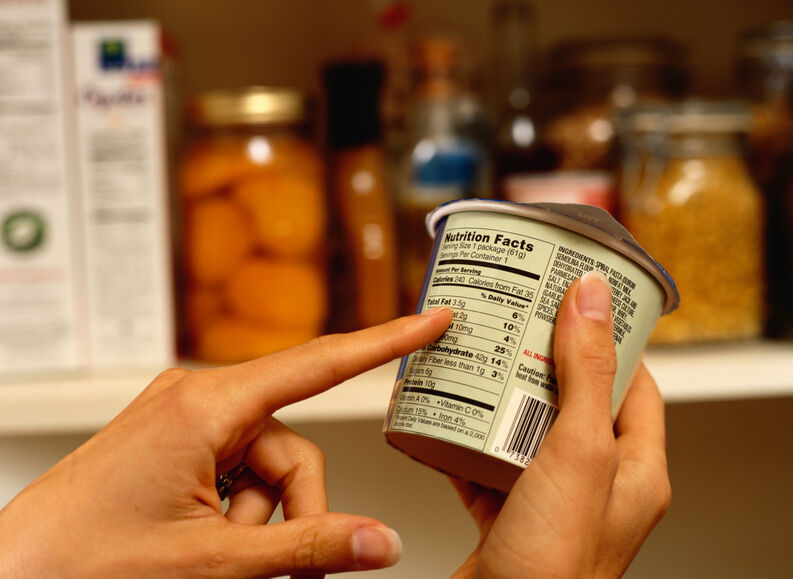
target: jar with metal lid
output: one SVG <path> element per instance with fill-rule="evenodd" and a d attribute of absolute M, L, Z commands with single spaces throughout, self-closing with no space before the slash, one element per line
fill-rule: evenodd
<path fill-rule="evenodd" d="M 793 301 L 789 298 L 793 293 L 793 21 L 777 21 L 744 34 L 738 43 L 737 72 L 738 83 L 744 95 L 752 104 L 752 125 L 748 140 L 748 156 L 751 170 L 765 196 L 767 205 L 767 234 L 768 312 L 766 331 L 771 337 L 793 336 Z"/>
<path fill-rule="evenodd" d="M 552 49 L 548 58 L 553 67 L 549 82 L 557 103 L 546 129 L 545 139 L 557 157 L 559 168 L 573 170 L 612 169 L 614 164 L 612 153 L 615 133 L 612 121 L 613 113 L 642 103 L 667 101 L 681 96 L 685 85 L 685 71 L 682 64 L 684 55 L 682 47 L 676 42 L 663 38 L 613 38 L 593 40 L 586 39 L 561 42 Z"/>
<path fill-rule="evenodd" d="M 189 102 L 187 111 L 190 133 L 180 172 L 181 247 L 180 251 L 183 274 L 180 291 L 182 354 L 211 362 L 234 362 L 264 355 L 303 342 L 323 332 L 328 305 L 324 250 L 326 235 L 326 201 L 322 161 L 312 136 L 312 101 L 306 93 L 295 89 L 254 87 L 235 90 L 218 90 L 197 95 Z"/>
<path fill-rule="evenodd" d="M 749 172 L 743 156 L 742 140 L 750 126 L 749 108 L 740 103 L 700 101 L 687 101 L 679 104 L 638 109 L 620 123 L 623 146 L 622 220 L 638 242 L 666 268 L 676 281 L 681 295 L 681 306 L 676 312 L 659 322 L 651 338 L 651 343 L 705 342 L 755 338 L 762 333 L 765 301 L 764 250 L 764 209 L 762 197 Z"/>

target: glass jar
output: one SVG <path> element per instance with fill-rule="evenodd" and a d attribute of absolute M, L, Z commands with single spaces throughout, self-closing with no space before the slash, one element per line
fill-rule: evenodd
<path fill-rule="evenodd" d="M 484 112 L 478 100 L 465 90 L 461 78 L 461 46 L 453 39 L 439 36 L 425 38 L 414 46 L 413 53 L 416 82 L 409 118 L 409 145 L 400 164 L 396 200 L 399 243 L 402 311 L 406 313 L 414 311 L 418 302 L 433 242 L 426 232 L 425 215 L 439 204 L 462 198 L 491 196 L 491 169 L 482 138 Z"/>
<path fill-rule="evenodd" d="M 552 50 L 547 61 L 554 64 L 550 82 L 558 104 L 546 129 L 546 141 L 557 157 L 558 168 L 572 170 L 612 169 L 615 164 L 612 157 L 612 149 L 615 133 L 611 118 L 616 112 L 644 103 L 670 100 L 681 96 L 685 83 L 685 72 L 682 66 L 683 50 L 678 43 L 662 38 L 576 40 L 561 43 Z"/>
<path fill-rule="evenodd" d="M 740 38 L 737 68 L 739 83 L 745 97 L 751 100 L 753 121 L 749 137 L 748 149 L 750 168 L 765 196 L 767 207 L 767 249 L 768 298 L 769 306 L 766 327 L 767 334 L 774 337 L 793 337 L 793 302 L 790 298 L 793 293 L 793 21 L 779 21 L 746 33 Z"/>
<path fill-rule="evenodd" d="M 667 269 L 677 284 L 681 295 L 681 307 L 659 322 L 650 343 L 676 343 L 732 340 L 758 337 L 762 333 L 764 305 L 764 210 L 762 197 L 751 177 L 743 156 L 742 139 L 750 125 L 749 109 L 739 103 L 690 101 L 676 105 L 641 109 L 622 122 L 624 167 L 621 193 L 623 198 L 622 220 L 641 245 Z"/>
<path fill-rule="evenodd" d="M 328 308 L 327 285 L 323 251 L 326 237 L 326 206 L 322 161 L 311 138 L 312 102 L 306 93 L 291 89 L 253 87 L 244 89 L 207 92 L 192 99 L 187 111 L 191 132 L 181 167 L 181 260 L 183 273 L 180 291 L 182 354 L 210 362 L 235 362 L 261 356 L 305 341 L 322 333 Z"/>

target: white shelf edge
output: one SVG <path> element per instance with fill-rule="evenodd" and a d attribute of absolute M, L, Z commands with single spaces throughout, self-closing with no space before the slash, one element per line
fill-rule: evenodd
<path fill-rule="evenodd" d="M 729 344 L 692 346 L 677 348 L 649 348 L 645 356 L 646 364 L 655 378 L 667 403 L 674 403 L 756 398 L 780 397 L 793 395 L 793 342 L 760 340 Z"/>
<path fill-rule="evenodd" d="M 793 342 L 758 341 L 738 344 L 648 350 L 645 359 L 667 403 L 679 403 L 769 397 L 793 396 Z M 95 373 L 79 376 L 41 377 L 0 384 L 0 436 L 88 432 L 98 430 L 129 403 L 157 374 L 160 370 L 140 370 L 127 373 Z M 386 412 L 399 362 L 393 361 L 354 378 L 318 396 L 280 410 L 275 416 L 286 422 L 296 423 L 370 419 L 383 419 Z"/>

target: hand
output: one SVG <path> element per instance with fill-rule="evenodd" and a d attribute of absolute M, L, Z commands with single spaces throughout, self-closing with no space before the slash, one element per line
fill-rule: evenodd
<path fill-rule="evenodd" d="M 398 535 L 373 518 L 328 512 L 324 482 L 324 459 L 319 449 L 271 417 L 276 409 L 317 394 L 357 374 L 419 348 L 441 335 L 452 319 L 449 309 L 442 309 L 400 319 L 356 333 L 323 337 L 298 347 L 240 365 L 192 372 L 175 368 L 160 374 L 133 402 L 95 436 L 40 477 L 0 511 L 0 577 L 147 577 L 271 577 L 292 573 L 313 574 L 378 568 L 394 564 L 402 553 Z M 215 485 L 216 476 L 243 461 L 249 466 L 248 473 L 234 485 L 225 517 Z M 265 526 L 280 499 L 286 521 Z"/>
<path fill-rule="evenodd" d="M 587 275 L 570 286 L 560 307 L 554 339 L 554 355 L 560 392 L 560 413 L 538 452 L 507 496 L 460 481 L 453 482 L 480 529 L 481 543 L 454 576 L 485 578 L 550 577 L 618 577 L 626 570 L 650 531 L 665 513 L 671 498 L 665 451 L 664 404 L 655 383 L 644 366 L 640 367 L 614 426 L 611 417 L 611 390 L 617 362 L 612 337 L 611 298 L 608 284 L 597 274 Z"/>

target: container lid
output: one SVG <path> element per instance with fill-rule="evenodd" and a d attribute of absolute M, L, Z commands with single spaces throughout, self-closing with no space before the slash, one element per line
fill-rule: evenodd
<path fill-rule="evenodd" d="M 649 37 L 645 38 L 621 38 L 583 39 L 564 41 L 554 47 L 551 60 L 556 68 L 576 68 L 580 67 L 607 68 L 632 67 L 668 67 L 677 68 L 680 64 L 683 54 L 682 45 L 670 39 L 659 37 Z"/>
<path fill-rule="evenodd" d="M 649 132 L 673 134 L 694 133 L 716 134 L 721 133 L 745 133 L 749 131 L 752 122 L 751 109 L 747 103 L 739 101 L 696 100 L 692 99 L 673 104 L 651 104 L 637 106 L 618 113 L 613 120 L 619 132 Z"/>
<path fill-rule="evenodd" d="M 243 88 L 215 90 L 199 94 L 192 98 L 188 104 L 188 118 L 196 126 L 214 127 L 257 125 L 298 125 L 306 122 L 311 118 L 313 110 L 312 101 L 307 92 L 293 88 L 264 87 L 247 87 Z"/>
<path fill-rule="evenodd" d="M 718 101 L 688 100 L 668 107 L 664 116 L 664 128 L 667 133 L 697 132 L 702 133 L 739 133 L 748 132 L 751 126 L 751 110 L 747 103 L 739 101 Z"/>
<path fill-rule="evenodd" d="M 645 252 L 628 231 L 606 211 L 595 206 L 575 204 L 547 203 L 524 203 L 479 199 L 464 199 L 448 202 L 432 210 L 426 217 L 426 227 L 431 237 L 435 237 L 437 227 L 444 218 L 454 213 L 469 211 L 495 212 L 516 215 L 564 228 L 589 238 L 606 246 L 632 260 L 647 271 L 662 287 L 666 296 L 663 311 L 665 315 L 679 307 L 680 297 L 674 281 L 664 268 Z"/>
<path fill-rule="evenodd" d="M 747 32 L 740 38 L 740 54 L 741 58 L 752 61 L 756 61 L 769 68 L 793 71 L 793 20 L 779 20 Z"/>
<path fill-rule="evenodd" d="M 340 149 L 357 146 L 378 141 L 381 135 L 381 124 L 379 116 L 380 92 L 384 75 L 384 66 L 380 61 L 340 61 L 329 64 L 323 71 L 323 78 L 327 94 L 328 142 L 331 148 Z"/>

